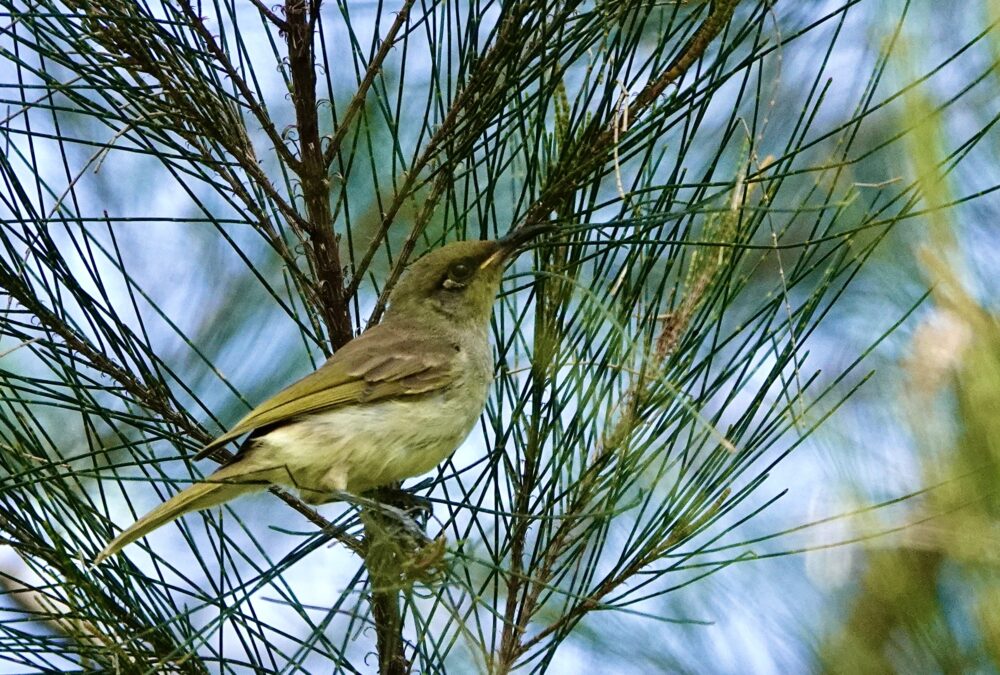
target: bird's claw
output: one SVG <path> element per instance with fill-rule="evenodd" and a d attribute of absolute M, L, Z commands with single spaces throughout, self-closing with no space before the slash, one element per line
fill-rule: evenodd
<path fill-rule="evenodd" d="M 401 510 L 419 524 L 422 530 L 426 530 L 427 524 L 433 514 L 433 503 L 427 498 L 399 488 L 381 488 L 374 492 L 373 496 L 379 503 L 391 505 Z"/>

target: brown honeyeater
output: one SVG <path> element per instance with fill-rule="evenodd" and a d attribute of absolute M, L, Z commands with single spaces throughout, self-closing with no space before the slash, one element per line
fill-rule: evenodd
<path fill-rule="evenodd" d="M 542 228 L 519 228 L 500 240 L 454 242 L 427 254 L 409 268 L 392 291 L 383 321 L 347 343 L 318 369 L 259 405 L 231 428 L 203 448 L 196 459 L 246 435 L 237 454 L 203 481 L 193 484 L 142 517 L 108 544 L 94 562 L 100 562 L 129 544 L 186 513 L 218 505 L 244 494 L 260 491 L 272 484 L 292 486 L 306 503 L 321 504 L 344 492 L 356 494 L 429 471 L 452 453 L 470 432 L 484 407 L 494 366 L 488 338 L 490 316 L 506 264 Z"/>

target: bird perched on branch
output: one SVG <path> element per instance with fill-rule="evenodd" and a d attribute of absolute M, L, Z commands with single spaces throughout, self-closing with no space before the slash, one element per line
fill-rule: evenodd
<path fill-rule="evenodd" d="M 485 404 L 494 366 L 488 340 L 489 320 L 505 266 L 543 227 L 517 229 L 500 240 L 454 242 L 428 254 L 409 267 L 391 294 L 384 320 L 342 347 L 318 369 L 259 405 L 229 430 L 204 447 L 196 460 L 247 434 L 236 455 L 203 481 L 189 486 L 138 520 L 108 544 L 96 559 L 97 564 L 146 534 L 186 513 L 218 505 L 243 494 L 262 490 L 273 484 L 294 487 L 305 502 L 319 505 L 345 493 L 356 494 L 431 470 L 454 451 L 472 429 Z"/>

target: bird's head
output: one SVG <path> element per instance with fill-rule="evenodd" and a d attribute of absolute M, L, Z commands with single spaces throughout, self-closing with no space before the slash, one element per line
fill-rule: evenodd
<path fill-rule="evenodd" d="M 408 268 L 391 294 L 386 318 L 403 316 L 419 320 L 437 316 L 462 325 L 474 324 L 485 325 L 490 316 L 504 270 L 509 262 L 523 249 L 523 245 L 548 227 L 520 228 L 499 240 L 470 240 L 450 243 L 425 255 Z"/>

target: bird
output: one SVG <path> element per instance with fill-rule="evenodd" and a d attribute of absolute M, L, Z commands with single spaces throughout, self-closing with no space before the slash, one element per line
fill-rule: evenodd
<path fill-rule="evenodd" d="M 110 541 L 93 562 L 97 565 L 129 544 L 185 514 L 222 504 L 242 495 L 277 485 L 293 488 L 307 504 L 323 504 L 347 494 L 357 495 L 431 470 L 452 453 L 470 433 L 485 406 L 493 372 L 493 359 L 488 337 L 490 319 L 505 267 L 545 226 L 515 228 L 501 239 L 456 241 L 432 251 L 410 265 L 391 292 L 383 319 L 344 345 L 318 369 L 270 397 L 201 449 L 194 459 L 206 458 L 218 449 L 246 435 L 235 456 L 203 480 L 196 482 L 147 513 Z"/>

